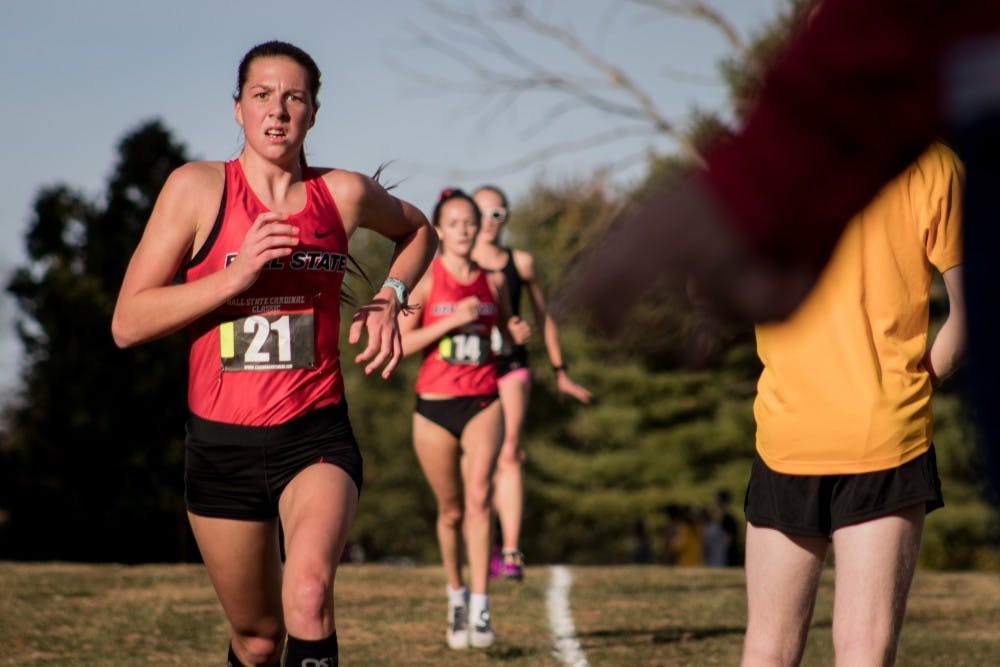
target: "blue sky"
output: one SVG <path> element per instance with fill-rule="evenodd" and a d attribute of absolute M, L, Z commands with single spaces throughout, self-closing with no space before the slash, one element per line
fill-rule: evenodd
<path fill-rule="evenodd" d="M 0 164 L 0 278 L 24 261 L 23 239 L 39 187 L 63 182 L 95 198 L 103 193 L 121 137 L 146 119 L 160 118 L 195 159 L 230 159 L 239 153 L 240 137 L 232 115 L 232 95 L 239 58 L 253 44 L 277 37 L 307 49 L 323 71 L 320 113 L 306 144 L 311 163 L 368 172 L 390 159 L 389 180 L 401 182 L 395 193 L 427 211 L 444 185 L 471 187 L 488 180 L 506 188 L 514 201 L 540 179 L 552 181 L 581 177 L 609 164 L 623 185 L 642 174 L 637 157 L 652 148 L 669 150 L 669 142 L 638 138 L 544 160 L 513 172 L 499 168 L 546 146 L 599 132 L 609 121 L 596 113 L 570 112 L 538 127 L 553 103 L 552 97 L 524 94 L 512 100 L 452 90 L 418 79 L 410 72 L 466 83 L 474 77 L 421 41 L 418 31 L 449 39 L 443 20 L 421 0 L 312 1 L 130 0 L 5 0 L 0 32 L 1 111 L 8 130 Z M 719 34 L 690 19 L 674 18 L 618 0 L 527 0 L 528 7 L 542 17 L 570 27 L 603 55 L 637 78 L 671 119 L 682 120 L 690 107 L 725 108 L 725 92 L 714 65 L 729 52 Z M 709 0 L 746 35 L 775 15 L 781 0 Z M 517 37 L 518 53 L 557 69 L 571 69 L 576 60 L 566 51 Z M 14 305 L 0 298 L 0 358 L 13 361 L 20 352 L 12 331 Z M 0 389 L 10 387 L 18 375 L 17 363 L 0 364 Z M 453 5 L 489 10 L 490 0 L 453 0 Z M 697 75 L 678 78 L 674 70 Z"/>

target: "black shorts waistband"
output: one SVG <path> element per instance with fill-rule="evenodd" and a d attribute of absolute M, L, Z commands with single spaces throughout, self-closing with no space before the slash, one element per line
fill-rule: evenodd
<path fill-rule="evenodd" d="M 209 420 L 190 414 L 187 423 L 187 436 L 197 440 L 222 444 L 255 444 L 266 445 L 285 442 L 303 436 L 311 435 L 319 429 L 329 426 L 347 423 L 348 410 L 347 401 L 343 399 L 338 403 L 324 406 L 283 423 L 269 426 L 253 426 L 234 424 Z"/>

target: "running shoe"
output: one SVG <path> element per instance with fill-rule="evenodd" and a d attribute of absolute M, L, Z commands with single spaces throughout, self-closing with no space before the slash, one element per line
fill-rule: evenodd
<path fill-rule="evenodd" d="M 470 643 L 470 637 L 468 621 L 468 614 L 469 612 L 467 604 L 455 605 L 449 604 L 448 613 L 448 626 L 446 634 L 447 645 L 452 649 L 465 649 L 469 647 Z"/>
<path fill-rule="evenodd" d="M 522 581 L 524 575 L 523 566 L 523 554 L 518 550 L 503 550 L 502 559 L 499 569 L 499 575 L 504 578 L 518 581 Z"/>
<path fill-rule="evenodd" d="M 485 607 L 478 613 L 478 618 L 474 619 L 472 626 L 468 634 L 468 645 L 477 648 L 487 648 L 492 646 L 495 642 L 495 634 L 492 628 L 489 608 Z"/>

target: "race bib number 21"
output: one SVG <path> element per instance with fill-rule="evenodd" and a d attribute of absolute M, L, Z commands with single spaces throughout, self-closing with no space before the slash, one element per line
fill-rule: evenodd
<path fill-rule="evenodd" d="M 220 353 L 223 369 L 227 371 L 257 371 L 315 368 L 313 312 L 300 312 L 276 312 L 256 314 L 223 323 L 219 326 L 220 340 Z"/>

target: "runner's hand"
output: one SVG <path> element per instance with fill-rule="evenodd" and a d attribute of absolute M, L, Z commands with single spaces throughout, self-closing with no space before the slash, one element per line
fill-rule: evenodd
<path fill-rule="evenodd" d="M 262 269 L 273 260 L 290 255 L 294 246 L 299 243 L 298 226 L 283 224 L 288 217 L 286 213 L 272 212 L 265 212 L 258 215 L 246 234 L 235 259 L 226 267 L 234 281 L 238 292 L 242 292 L 252 286 L 259 276 Z"/>
<path fill-rule="evenodd" d="M 515 344 L 522 345 L 526 343 L 531 337 L 531 330 L 530 325 L 519 317 L 515 316 L 510 318 L 507 325 L 511 337 Z"/>
<path fill-rule="evenodd" d="M 381 378 L 388 379 L 403 357 L 401 338 L 397 320 L 398 306 L 394 298 L 377 295 L 369 304 L 358 309 L 353 318 L 349 333 L 348 342 L 353 345 L 359 343 L 363 331 L 367 331 L 368 342 L 364 350 L 356 356 L 354 361 L 359 364 L 366 364 L 364 371 L 368 376 L 382 366 Z"/>
<path fill-rule="evenodd" d="M 480 301 L 477 296 L 467 296 L 458 301 L 452 314 L 455 319 L 455 326 L 458 327 L 474 322 L 479 319 L 479 311 Z"/>
<path fill-rule="evenodd" d="M 557 387 L 559 398 L 563 395 L 568 395 L 585 404 L 590 404 L 593 394 L 589 390 L 573 381 L 565 372 L 557 373 Z"/>

